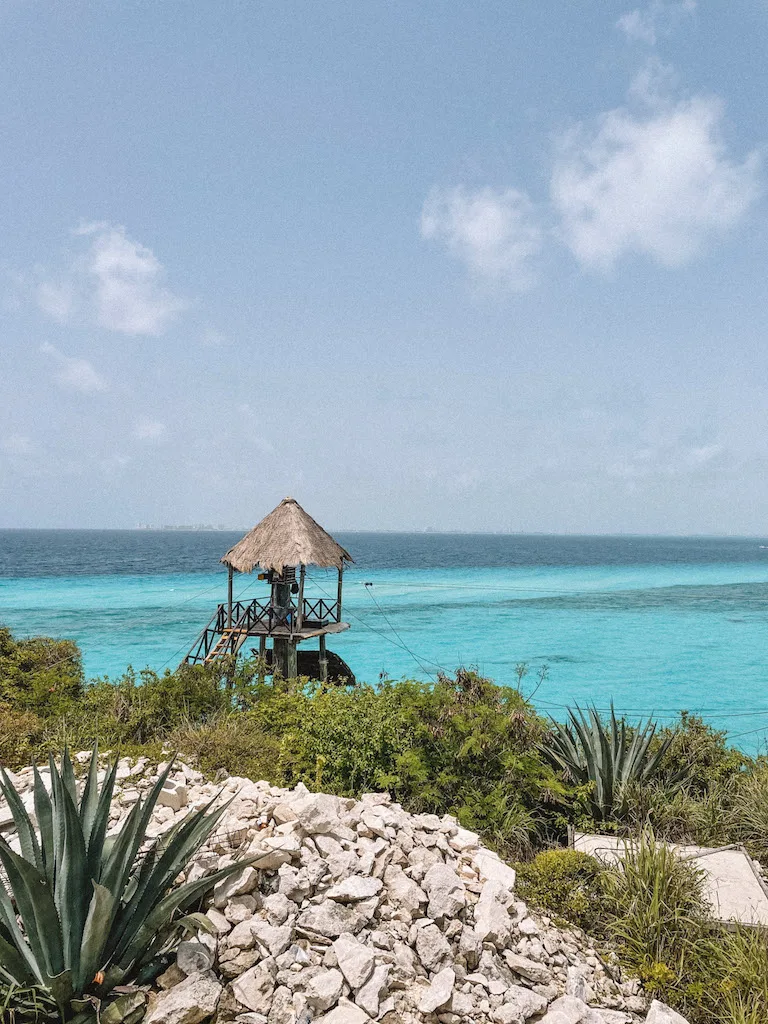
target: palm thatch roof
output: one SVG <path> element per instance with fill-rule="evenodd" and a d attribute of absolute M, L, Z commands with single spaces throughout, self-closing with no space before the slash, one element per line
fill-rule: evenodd
<path fill-rule="evenodd" d="M 352 558 L 298 503 L 294 498 L 286 497 L 277 507 L 239 541 L 220 560 L 240 572 L 250 572 L 257 566 L 265 570 L 273 569 L 280 572 L 284 566 L 315 565 L 321 567 L 342 569 L 345 561 L 352 562 Z"/>

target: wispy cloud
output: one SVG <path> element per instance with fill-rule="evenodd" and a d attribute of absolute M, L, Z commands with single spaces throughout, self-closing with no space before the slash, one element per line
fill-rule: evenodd
<path fill-rule="evenodd" d="M 129 237 L 123 227 L 103 222 L 81 224 L 74 236 L 86 243 L 86 248 L 75 256 L 68 267 L 54 277 L 42 281 L 37 288 L 37 302 L 42 311 L 60 323 L 67 322 L 79 315 L 107 330 L 125 334 L 155 336 L 163 334 L 187 304 L 167 287 L 165 269 L 152 250 Z"/>
<path fill-rule="evenodd" d="M 33 454 L 35 450 L 35 445 L 29 436 L 17 433 L 13 433 L 4 437 L 0 442 L 0 449 L 5 454 L 9 456 L 21 458 L 29 456 Z"/>
<path fill-rule="evenodd" d="M 474 191 L 458 187 L 450 189 L 434 189 L 425 202 L 421 217 L 421 233 L 424 238 L 442 241 L 449 251 L 461 259 L 475 276 L 503 283 L 517 291 L 524 291 L 534 283 L 534 261 L 542 246 L 542 233 L 533 205 L 527 195 L 515 189 L 497 190 L 486 188 Z"/>
<path fill-rule="evenodd" d="M 648 255 L 667 267 L 687 262 L 711 235 L 719 235 L 737 223 L 759 193 L 760 156 L 754 150 L 741 163 L 730 158 L 722 137 L 723 103 L 718 97 L 701 95 L 673 101 L 665 92 L 666 69 L 651 64 L 637 77 L 631 88 L 629 104 L 600 115 L 594 122 L 581 125 L 562 138 L 551 181 L 551 196 L 565 242 L 581 264 L 609 269 L 622 255 L 634 252 Z"/>
<path fill-rule="evenodd" d="M 149 418 L 141 418 L 135 422 L 133 430 L 133 437 L 139 440 L 156 440 L 165 434 L 166 430 L 166 426 L 163 422 Z"/>
<path fill-rule="evenodd" d="M 694 13 L 697 5 L 695 0 L 682 0 L 670 3 L 663 0 L 654 0 L 644 8 L 636 8 L 622 15 L 617 22 L 617 26 L 630 40 L 655 46 L 660 35 L 668 35 L 681 20 Z"/>
<path fill-rule="evenodd" d="M 65 280 L 60 282 L 52 281 L 44 281 L 39 284 L 37 290 L 37 299 L 40 309 L 54 320 L 60 323 L 64 323 L 68 321 L 72 313 L 75 302 L 75 296 L 73 282 Z"/>
<path fill-rule="evenodd" d="M 88 360 L 75 357 L 69 357 L 49 343 L 44 343 L 39 350 L 45 355 L 49 356 L 55 367 L 54 379 L 62 387 L 68 390 L 90 393 L 102 392 L 108 389 L 108 383 L 96 370 Z"/>

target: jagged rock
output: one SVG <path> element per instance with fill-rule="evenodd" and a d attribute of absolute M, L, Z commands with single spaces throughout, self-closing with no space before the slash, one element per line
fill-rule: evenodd
<path fill-rule="evenodd" d="M 499 882 L 489 881 L 483 887 L 479 899 L 474 908 L 475 932 L 481 942 L 487 941 L 491 942 L 498 948 L 502 948 L 508 944 L 511 935 L 512 923 L 509 913 L 502 901 L 503 889 Z"/>
<path fill-rule="evenodd" d="M 200 942 L 184 941 L 178 945 L 176 960 L 177 965 L 182 972 L 187 975 L 208 971 L 211 967 L 214 959 L 210 950 Z"/>
<path fill-rule="evenodd" d="M 144 1024 L 199 1024 L 215 1012 L 223 987 L 212 972 L 191 975 L 159 996 L 154 1006 L 145 1018 Z"/>
<path fill-rule="evenodd" d="M 356 905 L 348 905 L 337 903 L 333 901 L 327 901 L 317 906 L 310 907 L 300 913 L 297 922 L 297 927 L 301 930 L 332 938 L 338 937 L 345 932 L 356 933 L 366 924 L 366 916 L 359 912 Z"/>
<path fill-rule="evenodd" d="M 525 1020 L 543 1012 L 547 1006 L 547 999 L 540 995 L 522 986 L 512 985 L 504 993 L 505 1006 L 512 1007 L 516 1015 L 515 1019 Z"/>
<path fill-rule="evenodd" d="M 258 886 L 258 874 L 252 866 L 246 866 L 243 870 L 221 880 L 215 885 L 213 893 L 214 906 L 218 909 L 225 907 L 234 896 L 251 893 Z"/>
<path fill-rule="evenodd" d="M 651 1003 L 647 1014 L 645 1024 L 688 1024 L 687 1020 L 678 1013 L 668 1006 L 659 1001 L 654 999 Z"/>
<path fill-rule="evenodd" d="M 350 829 L 345 826 L 341 820 L 341 802 L 338 797 L 325 794 L 312 794 L 308 792 L 304 795 L 291 801 L 291 807 L 296 819 L 307 834 L 311 835 L 321 833 L 335 837 L 349 837 Z"/>
<path fill-rule="evenodd" d="M 390 971 L 390 965 L 382 964 L 375 968 L 370 977 L 355 995 L 355 1002 L 373 1018 L 378 1015 L 382 998 L 386 995 Z"/>
<path fill-rule="evenodd" d="M 325 895 L 330 899 L 344 903 L 351 903 L 365 900 L 378 895 L 383 887 L 382 881 L 377 878 L 356 875 L 352 875 L 328 889 Z"/>
<path fill-rule="evenodd" d="M 275 984 L 274 979 L 270 971 L 262 965 L 256 965 L 234 980 L 231 985 L 232 991 L 238 1003 L 252 1011 L 268 1015 L 271 1008 Z"/>
<path fill-rule="evenodd" d="M 436 968 L 452 951 L 448 941 L 437 926 L 432 923 L 419 929 L 416 938 L 416 952 L 423 965 L 429 970 Z"/>
<path fill-rule="evenodd" d="M 248 851 L 248 856 L 252 861 L 252 867 L 261 870 L 275 870 L 284 864 L 289 863 L 299 854 L 301 847 L 299 839 L 292 835 L 274 835 L 256 839 Z"/>
<path fill-rule="evenodd" d="M 474 856 L 473 861 L 481 879 L 487 881 L 497 881 L 510 891 L 514 889 L 516 877 L 515 870 L 502 861 L 496 854 L 489 850 L 482 850 Z"/>
<path fill-rule="evenodd" d="M 426 893 L 397 865 L 391 865 L 385 869 L 384 878 L 384 883 L 386 887 L 389 901 L 395 905 L 411 912 L 417 912 L 422 905 L 426 905 L 428 901 Z"/>
<path fill-rule="evenodd" d="M 445 919 L 453 919 L 466 904 L 466 891 L 462 880 L 450 866 L 441 862 L 432 865 L 425 874 L 422 885 L 429 898 L 427 913 L 429 917 L 439 922 Z"/>
<path fill-rule="evenodd" d="M 352 934 L 342 934 L 334 942 L 332 947 L 337 959 L 339 968 L 352 989 L 356 991 L 363 986 L 373 973 L 375 962 L 373 948 L 361 944 Z"/>
<path fill-rule="evenodd" d="M 419 1004 L 419 1010 L 424 1013 L 430 1013 L 447 1004 L 451 998 L 456 978 L 454 969 L 447 967 L 434 975 L 428 988 L 421 997 Z"/>
<path fill-rule="evenodd" d="M 305 990 L 305 996 L 309 1007 L 316 1011 L 322 1012 L 329 1009 L 338 1001 L 343 989 L 343 975 L 339 970 L 332 968 L 316 975 L 309 981 Z"/>
<path fill-rule="evenodd" d="M 317 1024 L 369 1024 L 370 1018 L 366 1012 L 347 1000 L 342 998 L 337 1007 L 317 1020 Z"/>
<path fill-rule="evenodd" d="M 570 995 L 564 995 L 554 1001 L 550 1004 L 547 1016 L 554 1014 L 561 1015 L 568 1024 L 604 1024 L 603 1019 L 598 1011 L 590 1007 L 582 1000 Z"/>
<path fill-rule="evenodd" d="M 508 965 L 514 973 L 533 982 L 543 984 L 547 983 L 550 978 L 550 973 L 548 968 L 541 964 L 514 953 L 508 950 L 504 951 L 504 957 Z"/>
<path fill-rule="evenodd" d="M 587 1003 L 587 991 L 586 972 L 584 966 L 569 966 L 567 970 L 566 994 L 577 998 Z"/>

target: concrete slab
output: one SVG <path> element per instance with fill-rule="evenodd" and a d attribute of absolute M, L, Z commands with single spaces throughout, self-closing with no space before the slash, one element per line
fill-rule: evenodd
<path fill-rule="evenodd" d="M 710 848 L 694 846 L 672 845 L 673 849 L 683 858 L 689 859 L 704 872 L 704 891 L 711 905 L 713 917 L 724 922 L 735 922 L 768 927 L 768 892 L 748 854 L 743 848 Z M 615 864 L 624 852 L 628 841 L 614 836 L 575 833 L 574 848 L 597 858 L 607 864 Z"/>

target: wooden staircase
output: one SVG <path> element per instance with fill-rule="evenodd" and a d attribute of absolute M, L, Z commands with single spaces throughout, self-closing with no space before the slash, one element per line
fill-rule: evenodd
<path fill-rule="evenodd" d="M 248 633 L 247 629 L 240 628 L 236 626 L 225 628 L 215 644 L 204 658 L 204 664 L 209 664 L 221 658 L 232 655 L 236 655 L 248 637 Z"/>

